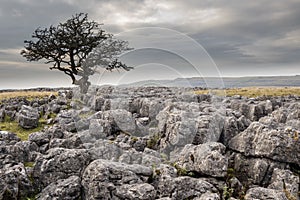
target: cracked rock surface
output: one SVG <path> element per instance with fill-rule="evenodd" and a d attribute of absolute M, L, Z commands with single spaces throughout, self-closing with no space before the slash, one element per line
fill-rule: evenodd
<path fill-rule="evenodd" d="M 239 96 L 229 97 L 220 97 L 209 95 L 198 95 L 190 88 L 142 87 L 134 88 L 94 87 L 85 95 L 80 94 L 77 89 L 60 91 L 58 96 L 53 95 L 39 99 L 29 100 L 22 98 L 7 99 L 0 104 L 0 121 L 4 122 L 8 117 L 18 122 L 20 126 L 26 129 L 37 127 L 38 121 L 42 118 L 50 122 L 44 129 L 30 134 L 27 141 L 23 141 L 15 134 L 0 129 L 0 200 L 36 198 L 40 200 L 61 199 L 75 200 L 110 199 L 144 199 L 179 200 L 186 199 L 209 200 L 244 199 L 248 200 L 261 199 L 287 200 L 299 198 L 300 148 L 300 97 L 295 96 L 279 97 L 266 97 L 248 98 Z"/>

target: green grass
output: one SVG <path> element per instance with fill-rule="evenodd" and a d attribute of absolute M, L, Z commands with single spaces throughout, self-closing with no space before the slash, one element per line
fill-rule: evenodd
<path fill-rule="evenodd" d="M 38 127 L 37 127 L 33 129 L 25 129 L 20 126 L 19 125 L 16 121 L 12 121 L 7 116 L 4 121 L 5 122 L 0 122 L 0 130 L 5 131 L 11 132 L 16 134 L 22 141 L 28 140 L 29 135 L 32 133 L 37 132 L 42 130 L 46 124 L 46 121 L 43 119 L 42 118 L 39 120 Z"/>
<path fill-rule="evenodd" d="M 37 127 L 33 129 L 25 129 L 18 125 L 17 121 L 13 121 L 7 116 L 5 116 L 5 118 L 4 122 L 0 122 L 0 130 L 7 131 L 17 134 L 17 135 L 22 141 L 27 140 L 28 140 L 28 137 L 31 133 L 40 131 L 44 128 L 46 124 L 46 120 L 42 116 L 39 120 L 38 127 Z M 32 100 L 36 98 L 42 98 L 48 96 L 52 94 L 56 96 L 58 95 L 58 92 L 52 91 L 46 91 L 42 92 L 36 91 L 14 91 L 10 92 L 4 92 L 0 93 L 0 105 L 2 100 L 20 97 L 25 97 L 28 101 Z M 51 118 L 55 119 L 56 115 L 55 113 L 50 113 L 47 118 Z"/>
<path fill-rule="evenodd" d="M 155 134 L 151 136 L 150 137 L 148 141 L 147 142 L 147 146 L 146 144 L 147 148 L 154 149 L 155 149 L 156 146 L 159 140 L 161 139 L 159 134 L 157 134 L 159 133 Z"/>
<path fill-rule="evenodd" d="M 281 96 L 296 95 L 300 96 L 300 87 L 246 87 L 244 88 L 233 88 L 221 90 L 201 90 L 195 91 L 195 94 L 207 94 L 211 93 L 222 96 L 229 96 L 240 95 L 246 97 L 253 98 L 251 97 L 266 96 Z"/>
<path fill-rule="evenodd" d="M 33 167 L 35 163 L 33 162 L 25 162 L 24 165 L 24 167 L 28 167 L 32 168 Z"/>
<path fill-rule="evenodd" d="M 29 100 L 37 98 L 42 98 L 50 95 L 51 94 L 55 95 L 56 97 L 58 94 L 58 92 L 52 91 L 46 91 L 42 92 L 38 91 L 14 91 L 10 92 L 1 92 L 0 95 L 0 100 L 13 98 L 20 97 L 25 97 Z"/>

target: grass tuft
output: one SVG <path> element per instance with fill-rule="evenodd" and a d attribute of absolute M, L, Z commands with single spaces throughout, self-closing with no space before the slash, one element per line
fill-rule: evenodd
<path fill-rule="evenodd" d="M 25 162 L 24 165 L 24 167 L 28 167 L 32 168 L 33 167 L 35 163 L 33 162 Z"/>

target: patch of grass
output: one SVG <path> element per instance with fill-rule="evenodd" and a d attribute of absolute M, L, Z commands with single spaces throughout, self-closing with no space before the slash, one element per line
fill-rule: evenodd
<path fill-rule="evenodd" d="M 176 163 L 171 163 L 172 166 L 176 168 L 177 172 L 177 175 L 180 176 L 185 176 L 194 177 L 194 178 L 198 177 L 198 174 L 194 173 L 196 172 L 190 171 L 189 171 L 185 168 L 181 167 Z"/>
<path fill-rule="evenodd" d="M 177 175 L 180 176 L 188 176 L 189 175 L 188 171 L 184 168 L 180 167 L 177 163 L 172 163 L 172 166 L 176 168 L 177 172 Z"/>
<path fill-rule="evenodd" d="M 58 116 L 56 115 L 58 114 L 51 112 L 48 117 L 54 119 Z"/>
<path fill-rule="evenodd" d="M 6 118 L 4 122 L 0 122 L 0 130 L 11 132 L 16 134 L 22 141 L 26 141 L 31 133 L 37 132 L 42 130 L 46 124 L 46 120 L 42 119 L 42 118 L 39 120 L 38 127 L 37 127 L 33 129 L 25 129 L 20 126 L 19 126 L 18 122 L 14 121 L 9 120 L 11 119 Z"/>
<path fill-rule="evenodd" d="M 37 195 L 33 195 L 29 197 L 24 197 L 20 199 L 22 200 L 36 200 L 38 198 Z"/>
<path fill-rule="evenodd" d="M 35 163 L 33 162 L 25 162 L 24 165 L 24 167 L 28 167 L 32 168 L 33 167 Z"/>
<path fill-rule="evenodd" d="M 0 100 L 13 98 L 20 97 L 26 97 L 28 100 L 36 98 L 42 98 L 51 94 L 55 95 L 56 97 L 58 94 L 58 92 L 52 91 L 42 91 L 44 92 L 36 91 L 13 91 L 11 92 L 4 92 L 0 93 Z"/>
<path fill-rule="evenodd" d="M 138 138 L 134 136 L 132 136 L 131 139 L 131 141 L 135 143 L 136 142 L 138 141 Z"/>
<path fill-rule="evenodd" d="M 233 168 L 228 168 L 227 171 L 227 180 L 231 179 L 231 178 L 235 177 L 235 169 Z"/>
<path fill-rule="evenodd" d="M 79 114 L 79 117 L 82 119 L 86 119 L 95 113 L 93 111 L 89 111 L 87 112 L 86 112 Z"/>
<path fill-rule="evenodd" d="M 248 87 L 244 88 L 233 88 L 221 90 L 199 90 L 195 91 L 195 94 L 213 94 L 221 96 L 229 96 L 240 95 L 246 97 L 253 98 L 251 97 L 266 96 L 281 96 L 296 95 L 300 96 L 300 87 Z"/>
<path fill-rule="evenodd" d="M 227 200 L 231 198 L 233 194 L 234 190 L 235 189 L 228 187 L 226 184 L 223 188 L 223 192 L 222 196 L 223 194 L 223 199 Z"/>
<path fill-rule="evenodd" d="M 151 136 L 150 136 L 149 140 L 147 142 L 147 148 L 154 149 L 155 149 L 156 146 L 159 140 L 161 139 L 159 134 L 155 134 Z"/>

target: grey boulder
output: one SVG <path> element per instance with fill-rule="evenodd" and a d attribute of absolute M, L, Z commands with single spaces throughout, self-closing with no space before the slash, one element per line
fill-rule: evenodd
<path fill-rule="evenodd" d="M 185 176 L 174 178 L 168 177 L 164 177 L 164 179 L 160 180 L 160 182 L 158 186 L 159 197 L 169 197 L 172 199 L 177 200 L 197 198 L 201 198 L 202 195 L 208 195 L 207 192 L 216 193 L 218 192 L 216 188 L 211 184 L 208 182 L 204 180 L 194 178 Z"/>
<path fill-rule="evenodd" d="M 20 126 L 26 129 L 30 129 L 35 128 L 38 126 L 39 120 L 39 114 L 38 110 L 29 106 L 22 105 L 21 109 L 17 114 L 17 120 Z"/>
<path fill-rule="evenodd" d="M 151 168 L 135 164 L 131 165 L 126 164 L 118 162 L 114 162 L 100 159 L 98 159 L 89 164 L 85 170 L 82 176 L 82 185 L 84 189 L 85 198 L 90 200 L 97 199 L 127 199 L 133 197 L 133 199 L 154 199 L 155 195 L 154 189 L 151 185 L 147 184 L 148 179 L 152 174 L 152 170 Z M 142 184 L 143 188 L 140 184 Z"/>
<path fill-rule="evenodd" d="M 300 154 L 294 152 L 300 152 L 300 144 L 297 138 L 289 133 L 289 130 L 281 130 L 269 128 L 265 125 L 258 122 L 253 122 L 247 129 L 230 140 L 229 147 L 234 150 L 242 153 L 248 156 L 260 156 L 264 157 L 269 158 L 276 161 L 293 163 L 299 165 L 300 165 Z"/>
<path fill-rule="evenodd" d="M 226 147 L 222 143 L 211 142 L 203 144 L 199 145 L 195 145 L 189 144 L 185 146 L 181 152 L 176 160 L 177 166 L 187 171 L 191 171 L 196 172 L 200 174 L 208 175 L 214 177 L 225 177 L 227 173 L 228 163 L 228 159 L 224 156 Z"/>
<path fill-rule="evenodd" d="M 26 172 L 25 168 L 23 164 L 19 164 L 6 168 L 4 168 L 0 169 L 0 199 L 6 200 L 13 199 L 20 199 L 23 197 L 32 195 L 34 191 L 32 183 Z"/>
<path fill-rule="evenodd" d="M 57 181 L 52 183 L 42 190 L 42 191 L 38 196 L 37 200 L 58 200 L 62 199 L 67 200 L 75 200 L 80 199 L 81 193 L 81 189 L 80 178 L 77 176 L 71 176 L 65 179 L 61 179 Z"/>
<path fill-rule="evenodd" d="M 248 190 L 245 196 L 245 200 L 261 200 L 265 199 L 280 200 L 288 200 L 288 199 L 284 193 L 285 192 L 281 191 L 270 189 L 259 187 L 255 187 L 257 188 L 252 188 Z"/>
<path fill-rule="evenodd" d="M 91 157 L 87 150 L 83 149 L 72 149 L 56 148 L 48 150 L 48 154 L 42 156 L 37 159 L 33 172 L 33 177 L 39 182 L 41 186 L 46 186 L 53 182 L 54 182 L 60 179 L 64 179 L 70 176 L 74 175 L 79 176 L 90 161 Z"/>
<path fill-rule="evenodd" d="M 295 200 L 299 193 L 299 176 L 294 175 L 291 171 L 287 170 L 280 169 L 276 168 L 277 169 L 274 169 L 271 180 L 271 184 L 267 188 L 274 189 L 281 191 L 284 191 L 289 194 L 289 195 L 294 197 Z"/>

